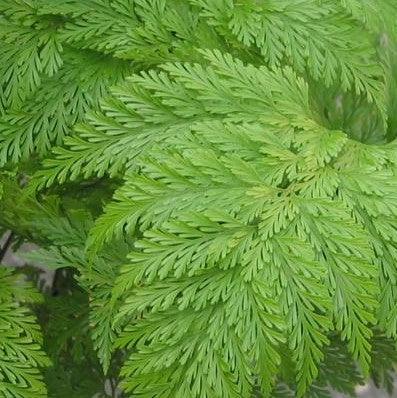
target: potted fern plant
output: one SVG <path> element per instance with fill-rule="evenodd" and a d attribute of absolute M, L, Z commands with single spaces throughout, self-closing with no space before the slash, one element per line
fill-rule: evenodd
<path fill-rule="evenodd" d="M 69 397 L 226 398 L 275 397 L 331 397 L 332 390 L 354 397 L 355 386 L 370 380 L 391 394 L 397 355 L 397 149 L 396 145 L 397 7 L 394 0 L 260 0 L 0 0 L 0 80 L 0 151 L 1 181 L 0 224 L 3 233 L 11 234 L 2 251 L 15 250 L 28 266 L 15 270 L 3 260 L 0 269 L 0 395 L 8 398 Z M 39 283 L 42 268 L 52 271 L 49 288 Z M 22 251 L 25 242 L 34 243 L 35 251 Z"/>

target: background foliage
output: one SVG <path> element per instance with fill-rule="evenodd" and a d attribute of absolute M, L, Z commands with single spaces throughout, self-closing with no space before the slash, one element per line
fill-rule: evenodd
<path fill-rule="evenodd" d="M 396 6 L 394 0 L 266 0 L 0 0 L 0 150 L 1 180 L 0 221 L 2 231 L 12 231 L 11 239 L 4 243 L 2 257 L 9 244 L 33 243 L 39 248 L 26 256 L 29 264 L 41 264 L 55 272 L 53 287 L 38 293 L 38 270 L 29 268 L 17 272 L 0 267 L 0 391 L 6 398 L 119 396 L 148 397 L 330 397 L 330 388 L 354 397 L 354 386 L 371 377 L 379 387 L 391 390 L 396 357 L 397 320 L 396 95 Z"/>

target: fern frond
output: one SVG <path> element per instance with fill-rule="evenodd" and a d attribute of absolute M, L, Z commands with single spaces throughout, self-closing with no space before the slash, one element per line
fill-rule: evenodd
<path fill-rule="evenodd" d="M 218 119 L 228 121 L 250 122 L 258 119 L 279 125 L 287 123 L 290 118 L 294 118 L 294 124 L 311 126 L 314 122 L 309 119 L 311 113 L 308 101 L 307 85 L 289 69 L 271 72 L 265 68 L 254 68 L 217 51 L 202 51 L 212 66 L 204 67 L 198 64 L 166 64 L 163 69 L 169 73 L 151 71 L 130 79 L 130 83 L 113 90 L 116 99 L 104 102 L 103 107 L 105 114 L 93 115 L 89 118 L 91 124 L 80 129 L 80 134 L 69 138 L 65 141 L 71 149 L 59 148 L 54 151 L 57 157 L 49 160 L 45 164 L 50 170 L 39 171 L 37 186 L 48 186 L 56 179 L 63 183 L 67 178 L 76 179 L 82 172 L 85 177 L 93 175 L 101 176 L 108 170 L 113 175 L 127 167 L 145 148 L 181 134 L 188 128 L 194 128 L 201 123 Z M 268 107 L 270 112 L 275 112 L 277 116 L 263 112 L 264 107 Z M 245 104 L 241 103 L 243 97 Z"/>
<path fill-rule="evenodd" d="M 55 74 L 62 65 L 62 55 L 63 47 L 57 36 L 56 28 L 48 23 L 39 25 L 36 20 L 34 7 L 31 2 L 0 2 L 0 12 L 3 17 L 0 23 L 0 40 L 2 44 L 3 51 L 0 59 L 1 63 L 0 71 L 1 81 L 1 114 L 8 109 L 19 108 L 24 101 L 40 86 L 43 77 L 50 77 Z"/>
<path fill-rule="evenodd" d="M 173 117 L 168 116 L 173 110 L 169 85 L 173 77 L 175 91 L 195 92 L 190 97 L 199 102 L 205 119 L 201 120 L 186 110 L 186 122 L 190 127 L 178 136 L 170 135 L 165 142 L 174 144 L 169 151 L 153 145 L 150 154 L 135 159 L 139 170 L 128 175 L 125 185 L 116 192 L 115 200 L 96 223 L 88 243 L 97 248 L 114 236 L 121 237 L 124 232 L 143 234 L 131 255 L 132 267 L 126 266 L 116 288 L 126 300 L 121 317 L 135 317 L 142 313 L 145 319 L 141 331 L 139 320 L 133 329 L 127 328 L 121 344 L 136 342 L 137 351 L 125 365 L 126 389 L 153 395 L 147 384 L 137 383 L 146 372 L 156 375 L 151 384 L 164 384 L 162 368 L 176 377 L 182 369 L 169 367 L 182 358 L 183 336 L 174 337 L 176 330 L 162 322 L 186 312 L 187 305 L 205 312 L 204 319 L 212 313 L 212 306 L 222 298 L 222 305 L 237 305 L 237 291 L 230 296 L 203 291 L 199 296 L 209 297 L 206 306 L 202 299 L 195 305 L 195 296 L 183 299 L 187 288 L 183 278 L 199 277 L 202 281 L 199 286 L 214 286 L 207 278 L 217 269 L 230 273 L 242 292 L 251 289 L 258 279 L 267 280 L 271 287 L 265 298 L 281 304 L 277 314 L 284 320 L 279 326 L 288 339 L 297 368 L 297 394 L 302 397 L 307 388 L 317 377 L 330 330 L 338 330 L 364 371 L 369 369 L 372 328 L 376 321 L 379 292 L 375 280 L 380 277 L 373 243 L 378 234 L 365 223 L 362 214 L 364 204 L 384 218 L 388 215 L 389 200 L 386 187 L 381 185 L 390 161 L 385 153 L 383 162 L 378 157 L 375 170 L 363 145 L 356 144 L 339 131 L 330 131 L 319 125 L 309 107 L 308 92 L 304 81 L 294 77 L 289 70 L 273 72 L 243 64 L 217 52 L 205 52 L 212 65 L 205 70 L 199 65 L 165 65 L 168 75 L 148 74 L 135 79 L 162 100 L 160 109 L 169 109 L 161 122 L 174 133 Z M 155 131 L 157 126 L 151 106 L 142 107 L 125 95 L 117 100 L 136 107 L 133 112 Z M 223 368 L 225 373 L 219 376 L 231 396 L 248 388 L 232 370 Z M 236 355 L 236 360 L 253 364 L 248 373 L 255 374 L 261 362 L 259 353 L 251 361 L 245 356 L 264 348 L 236 340 L 248 350 Z M 138 335 L 150 327 L 162 330 L 170 329 L 170 335 L 143 337 L 154 346 L 150 350 L 146 344 L 141 354 Z M 197 334 L 211 340 L 211 333 L 203 323 L 191 323 L 185 333 Z M 176 378 L 173 386 L 164 387 L 176 394 L 197 394 Z M 163 364 L 149 365 L 164 344 L 167 348 Z M 271 370 L 261 382 L 262 391 L 271 391 Z M 229 319 L 231 315 L 220 308 L 213 316 Z M 221 386 L 210 382 L 205 389 L 210 394 Z M 272 351 L 277 352 L 277 337 L 266 334 L 275 345 Z M 235 96 L 235 92 L 250 106 L 245 109 Z M 197 348 L 193 342 L 189 349 L 189 360 Z M 178 116 L 183 122 L 184 109 L 178 106 Z M 362 207 L 357 208 L 353 199 L 357 194 Z M 239 339 L 237 324 L 232 323 L 232 329 Z M 142 294 L 145 299 L 140 305 L 136 298 Z M 264 310 L 271 318 L 274 310 L 269 308 Z M 190 362 L 197 372 L 207 372 Z M 375 193 L 378 202 L 369 202 Z M 153 308 L 162 313 L 150 315 Z M 365 174 L 371 172 L 371 183 Z M 248 383 L 253 388 L 255 384 L 252 379 Z M 230 286 L 225 280 L 220 286 Z M 349 167 L 344 163 L 349 157 Z"/>
<path fill-rule="evenodd" d="M 191 2 L 201 7 L 204 15 L 209 21 L 213 25 L 223 33 L 228 31 L 246 46 L 256 46 L 261 52 L 265 60 L 271 67 L 280 66 L 286 59 L 292 63 L 296 69 L 301 72 L 306 69 L 316 79 L 320 79 L 328 86 L 337 81 L 344 90 L 352 89 L 358 93 L 363 93 L 370 101 L 377 100 L 382 90 L 381 78 L 382 71 L 374 53 L 370 36 L 364 37 L 360 28 L 351 23 L 348 17 L 333 2 L 325 1 L 317 4 L 307 0 L 281 1 L 267 2 L 265 6 L 254 2 L 235 3 L 227 0 L 212 1 L 202 0 L 192 0 Z"/>
<path fill-rule="evenodd" d="M 23 303 L 39 300 L 38 294 L 24 282 L 19 282 L 7 268 L 0 268 L 0 366 L 0 391 L 5 397 L 22 398 L 37 398 L 46 396 L 46 389 L 40 369 L 50 366 L 49 360 L 41 347 L 43 342 L 39 325 L 32 313 Z"/>
<path fill-rule="evenodd" d="M 126 394 L 151 398 L 330 397 L 329 387 L 351 396 L 354 385 L 370 376 L 390 388 L 390 369 L 395 358 L 383 361 L 376 357 L 397 335 L 396 143 L 395 124 L 395 6 L 391 1 L 325 0 L 238 1 L 226 0 L 65 0 L 0 0 L 0 40 L 5 50 L 0 57 L 0 165 L 10 170 L 2 175 L 0 210 L 1 228 L 11 228 L 19 239 L 34 242 L 40 248 L 27 256 L 68 277 L 68 294 L 56 301 L 51 311 L 60 312 L 57 322 L 42 318 L 51 358 L 59 358 L 54 369 L 46 372 L 50 395 L 102 395 L 105 379 L 115 388 L 121 366 L 121 387 Z M 25 283 L 16 288 L 16 278 L 8 272 L 0 275 L 5 287 L 0 286 L 0 348 L 13 361 L 0 360 L 0 387 L 11 397 L 23 397 L 21 390 L 39 397 L 45 394 L 38 368 L 46 366 L 39 333 L 24 302 L 39 299 Z M 78 389 L 63 387 L 75 381 L 79 370 L 88 381 Z M 13 364 L 16 357 L 24 358 L 26 369 Z M 85 353 L 90 367 L 81 371 Z M 61 377 L 58 387 L 54 382 L 57 369 Z M 51 151 L 42 168 L 37 165 Z M 7 319 L 13 308 L 18 315 Z"/>
<path fill-rule="evenodd" d="M 2 132 L 0 139 L 0 163 L 4 164 L 10 160 L 17 163 L 21 158 L 25 159 L 33 153 L 45 154 L 53 144 L 61 143 L 64 137 L 70 133 L 70 129 L 76 122 L 80 121 L 89 108 L 97 106 L 99 99 L 105 95 L 109 85 L 121 78 L 125 70 L 124 66 L 112 61 L 97 54 L 81 54 L 73 52 L 67 52 L 64 57 L 64 68 L 50 78 L 40 87 L 34 93 L 18 111 L 8 111 L 1 120 Z M 43 103 L 47 104 L 43 108 Z"/>
<path fill-rule="evenodd" d="M 298 395 L 303 395 L 305 387 L 317 377 L 316 364 L 323 359 L 321 347 L 327 343 L 326 331 L 333 327 L 342 331 L 342 338 L 347 339 L 350 350 L 366 370 L 369 362 L 370 341 L 372 333 L 368 325 L 375 322 L 376 301 L 378 294 L 374 280 L 377 276 L 376 267 L 366 261 L 372 256 L 364 230 L 351 216 L 345 206 L 340 205 L 339 214 L 334 215 L 337 203 L 318 198 L 285 199 L 273 199 L 268 190 L 251 193 L 258 202 L 247 205 L 240 204 L 247 196 L 233 196 L 233 202 L 228 207 L 226 199 L 234 189 L 228 185 L 222 190 L 216 188 L 216 178 L 211 188 L 201 189 L 201 201 L 196 203 L 189 198 L 191 189 L 199 191 L 198 187 L 191 187 L 192 181 L 182 187 L 183 194 L 175 202 L 176 209 L 166 215 L 167 219 L 178 218 L 179 222 L 156 221 L 164 226 L 162 230 L 150 229 L 144 233 L 145 239 L 137 242 L 135 246 L 137 250 L 130 256 L 133 263 L 132 274 L 121 275 L 121 279 L 134 280 L 137 288 L 131 291 L 131 297 L 139 297 L 141 290 L 144 295 L 146 305 L 155 306 L 157 310 L 167 311 L 173 300 L 188 290 L 182 279 L 185 274 L 190 277 L 198 274 L 206 280 L 205 285 L 214 286 L 208 278 L 214 268 L 227 269 L 233 276 L 232 280 L 248 280 L 251 286 L 257 278 L 274 281 L 274 293 L 282 302 L 288 330 L 290 343 L 298 368 Z M 126 302 L 129 314 L 138 313 L 143 310 L 135 298 Z M 145 295 L 145 289 L 164 291 L 165 308 L 157 293 L 156 298 Z M 173 278 L 178 278 L 179 293 L 170 291 Z M 231 296 L 221 295 L 223 301 L 234 303 L 235 294 Z M 223 201 L 224 214 L 215 208 Z M 242 184 L 241 188 L 250 196 L 250 189 Z M 219 282 L 218 286 L 230 286 L 230 282 Z M 211 303 L 219 296 L 213 290 Z M 168 178 L 155 171 L 157 178 Z M 180 300 L 177 305 L 178 311 L 183 308 Z M 147 229 L 144 216 L 139 218 Z M 156 328 L 162 330 L 167 327 L 159 324 Z M 161 286 L 154 288 L 157 278 Z M 328 316 L 334 312 L 335 322 Z M 258 213 L 258 204 L 265 200 Z M 208 216 L 200 215 L 197 211 L 204 212 Z M 239 181 L 235 174 L 233 182 Z M 133 334 L 130 340 L 137 341 Z M 331 306 L 331 296 L 335 302 Z M 201 158 L 195 153 L 195 159 Z M 215 200 L 210 195 L 217 195 Z"/>

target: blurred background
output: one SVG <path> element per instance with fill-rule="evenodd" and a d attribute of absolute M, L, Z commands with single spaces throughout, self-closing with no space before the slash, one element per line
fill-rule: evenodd
<path fill-rule="evenodd" d="M 396 389 L 392 396 L 389 395 L 385 392 L 377 390 L 372 384 L 357 387 L 356 391 L 358 396 L 361 398 L 397 398 L 397 380 L 396 378 L 395 387 Z M 346 397 L 340 394 L 334 394 L 334 398 L 346 398 Z"/>

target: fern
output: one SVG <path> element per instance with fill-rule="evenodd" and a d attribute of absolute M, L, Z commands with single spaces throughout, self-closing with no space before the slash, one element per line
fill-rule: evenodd
<path fill-rule="evenodd" d="M 0 38 L 5 47 L 2 57 L 2 107 L 0 149 L 0 164 L 5 165 L 8 161 L 17 162 L 34 153 L 45 154 L 53 144 L 60 144 L 75 123 L 80 120 L 88 109 L 97 106 L 99 99 L 106 94 L 108 86 L 114 83 L 124 75 L 127 65 L 116 61 L 102 54 L 93 52 L 80 52 L 67 46 L 59 37 L 59 30 L 64 22 L 56 16 L 40 15 L 33 2 L 14 2 L 16 10 L 9 6 L 9 2 L 1 2 L 0 10 L 4 13 L 0 29 Z"/>
<path fill-rule="evenodd" d="M 322 1 L 143 0 L 0 0 L 0 41 L 4 50 L 0 56 L 0 157 L 2 189 L 0 204 L 0 230 L 12 230 L 16 245 L 28 241 L 37 245 L 35 252 L 22 254 L 28 263 L 51 269 L 57 275 L 50 293 L 43 288 L 45 300 L 36 307 L 38 323 L 26 303 L 37 302 L 39 296 L 24 282 L 20 286 L 8 268 L 1 271 L 0 302 L 0 353 L 0 390 L 6 397 L 104 396 L 108 393 L 147 398 L 330 397 L 331 389 L 354 397 L 354 386 L 371 378 L 379 387 L 392 391 L 392 370 L 397 358 L 391 347 L 397 339 L 396 201 L 395 92 L 396 5 L 390 0 L 363 1 L 359 0 Z"/>
<path fill-rule="evenodd" d="M 0 268 L 0 328 L 1 332 L 0 343 L 0 390 L 3 396 L 16 398 L 25 397 L 46 397 L 46 389 L 40 369 L 49 366 L 49 361 L 46 355 L 42 350 L 42 338 L 40 330 L 35 322 L 35 318 L 25 303 L 38 302 L 40 298 L 30 285 L 22 281 L 14 275 L 6 268 Z"/>

